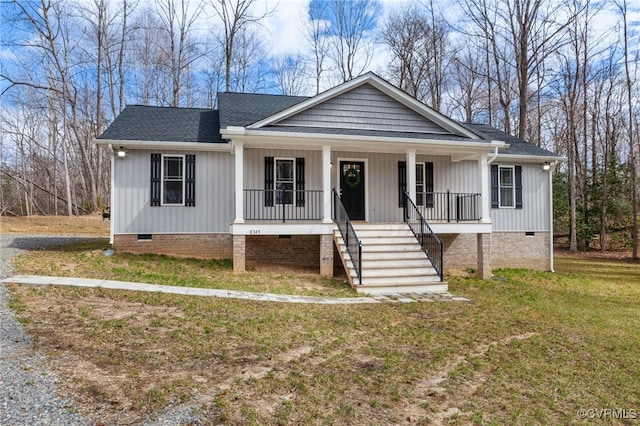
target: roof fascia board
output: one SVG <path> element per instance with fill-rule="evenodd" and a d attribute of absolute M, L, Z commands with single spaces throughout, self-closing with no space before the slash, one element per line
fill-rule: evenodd
<path fill-rule="evenodd" d="M 93 139 L 95 144 L 102 147 L 107 147 L 110 145 L 117 147 L 122 147 L 132 149 L 170 149 L 190 151 L 214 151 L 227 152 L 231 150 L 231 145 L 229 142 L 221 143 L 187 142 L 165 141 L 122 140 L 100 139 Z"/>
<path fill-rule="evenodd" d="M 367 73 L 344 83 L 306 100 L 280 112 L 246 127 L 254 129 L 270 125 L 310 108 L 359 86 L 368 83 L 389 96 L 417 113 L 434 122 L 440 126 L 455 133 L 461 134 L 472 139 L 481 139 L 478 135 L 461 125 L 415 99 L 410 96 L 373 73 Z"/>
<path fill-rule="evenodd" d="M 567 158 L 562 156 L 543 156 L 539 155 L 513 154 L 504 154 L 498 153 L 496 161 L 505 161 L 503 160 L 512 161 L 526 163 L 554 162 L 563 162 L 567 160 Z"/>
<path fill-rule="evenodd" d="M 237 128 L 221 131 L 222 137 L 237 139 L 245 142 L 245 146 L 252 145 L 255 141 L 257 146 L 267 140 L 283 147 L 298 146 L 306 146 L 320 148 L 319 144 L 339 145 L 345 142 L 368 142 L 367 148 L 373 148 L 372 144 L 381 146 L 397 144 L 403 144 L 403 147 L 426 148 L 443 148 L 463 152 L 489 152 L 497 146 L 506 148 L 509 144 L 499 141 L 484 142 L 478 141 L 450 141 L 438 139 L 422 139 L 395 137 L 365 136 L 359 135 L 342 135 L 311 133 L 295 133 L 271 131 L 265 131 Z"/>

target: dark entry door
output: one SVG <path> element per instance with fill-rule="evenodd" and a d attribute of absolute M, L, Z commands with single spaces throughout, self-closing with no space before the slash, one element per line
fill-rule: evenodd
<path fill-rule="evenodd" d="M 351 220 L 365 220 L 365 163 L 357 161 L 340 161 L 341 180 L 340 185 L 342 202 L 348 215 Z"/>

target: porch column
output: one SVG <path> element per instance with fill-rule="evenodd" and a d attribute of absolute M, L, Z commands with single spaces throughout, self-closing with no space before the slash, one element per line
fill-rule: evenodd
<path fill-rule="evenodd" d="M 244 207 L 244 173 L 243 166 L 244 168 L 243 153 L 243 143 L 241 142 L 234 141 L 235 167 L 235 218 L 234 223 L 244 223 L 243 213 Z"/>
<path fill-rule="evenodd" d="M 331 205 L 332 201 L 331 184 L 331 146 L 325 145 L 322 152 L 322 177 L 323 199 L 323 223 L 332 223 L 332 212 Z"/>
<path fill-rule="evenodd" d="M 333 258 L 334 248 L 333 235 L 328 234 L 324 234 L 320 236 L 320 275 L 324 277 L 333 277 Z"/>
<path fill-rule="evenodd" d="M 245 272 L 246 258 L 245 259 L 246 245 L 246 236 L 238 234 L 233 236 L 233 273 L 241 273 Z"/>
<path fill-rule="evenodd" d="M 407 150 L 407 161 L 406 159 L 407 167 L 407 187 L 410 199 L 416 204 L 416 150 Z"/>
<path fill-rule="evenodd" d="M 481 195 L 481 206 L 480 211 L 481 215 L 480 220 L 484 223 L 491 223 L 490 212 L 490 201 L 491 195 L 489 181 L 489 165 L 487 159 L 487 154 L 480 156 L 478 160 L 478 175 L 479 191 Z"/>
<path fill-rule="evenodd" d="M 487 279 L 491 279 L 492 275 L 491 259 L 492 245 L 491 241 L 492 237 L 492 233 L 477 233 L 477 274 L 478 278 L 486 280 Z"/>

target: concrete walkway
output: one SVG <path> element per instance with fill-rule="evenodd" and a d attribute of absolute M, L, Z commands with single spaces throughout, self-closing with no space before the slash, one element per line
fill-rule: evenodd
<path fill-rule="evenodd" d="M 363 297 L 342 298 L 288 295 L 268 293 L 259 293 L 239 291 L 185 287 L 105 280 L 80 278 L 16 275 L 1 281 L 3 283 L 12 283 L 26 285 L 44 286 L 49 285 L 95 288 L 168 293 L 174 294 L 196 296 L 241 299 L 246 300 L 274 302 L 317 304 L 352 304 L 429 302 L 443 301 L 452 302 L 472 302 L 468 299 L 456 296 L 450 293 L 427 293 L 423 294 L 409 293 L 396 293 Z"/>

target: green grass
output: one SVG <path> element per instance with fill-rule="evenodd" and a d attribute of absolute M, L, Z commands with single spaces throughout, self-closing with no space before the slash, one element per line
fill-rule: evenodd
<path fill-rule="evenodd" d="M 86 413 L 110 395 L 120 395 L 100 421 L 114 422 L 127 405 L 131 422 L 139 423 L 168 404 L 196 404 L 204 424 L 430 424 L 439 419 L 448 424 L 585 424 L 578 416 L 578 409 L 615 409 L 640 412 L 640 368 L 637 360 L 640 337 L 640 264 L 622 261 L 569 258 L 557 258 L 555 274 L 518 270 L 498 270 L 494 280 L 450 277 L 450 292 L 472 299 L 473 303 L 426 303 L 332 306 L 282 304 L 95 289 L 11 287 L 12 303 L 39 347 L 55 359 L 63 376 L 74 376 L 74 388 L 84 400 L 77 404 Z M 77 359 L 92 365 L 83 378 Z M 633 424 L 632 418 L 614 423 Z"/>
<path fill-rule="evenodd" d="M 229 259 L 223 260 L 181 259 L 162 255 L 148 254 L 132 254 L 116 252 L 114 256 L 103 256 L 103 250 L 109 247 L 106 240 L 97 239 L 92 241 L 78 243 L 24 254 L 15 261 L 16 270 L 20 273 L 38 275 L 80 277 L 168 285 L 285 294 L 294 294 L 315 296 L 352 297 L 357 295 L 342 280 L 322 278 L 314 274 L 302 271 L 295 271 L 280 273 L 269 273 L 250 271 L 244 274 L 233 274 L 232 263 Z"/>

